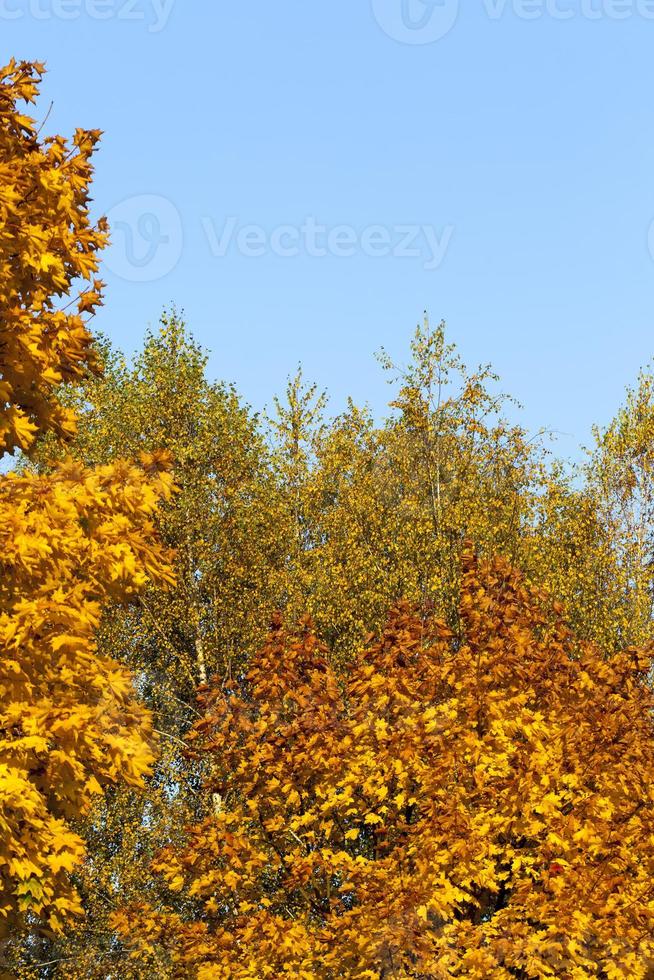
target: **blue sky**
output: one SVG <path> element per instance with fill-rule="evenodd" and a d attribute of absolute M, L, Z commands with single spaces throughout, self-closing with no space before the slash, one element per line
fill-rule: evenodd
<path fill-rule="evenodd" d="M 620 404 L 624 387 L 654 355 L 654 231 L 649 230 L 654 217 L 654 0 L 469 0 L 461 7 L 454 0 L 276 0 L 0 0 L 3 54 L 49 62 L 40 115 L 54 101 L 47 129 L 68 132 L 79 125 L 106 131 L 97 161 L 96 205 L 114 219 L 114 243 L 106 262 L 107 304 L 95 323 L 128 352 L 139 346 L 145 330 L 172 301 L 184 310 L 196 337 L 212 351 L 211 374 L 234 381 L 256 408 L 267 404 L 300 360 L 308 377 L 328 388 L 336 411 L 348 394 L 380 411 L 389 393 L 372 353 L 382 345 L 401 360 L 422 310 L 448 321 L 450 334 L 470 363 L 492 361 L 508 390 L 524 404 L 523 422 L 534 430 L 544 425 L 560 433 L 560 452 L 573 455 L 594 422 L 606 423 Z"/>

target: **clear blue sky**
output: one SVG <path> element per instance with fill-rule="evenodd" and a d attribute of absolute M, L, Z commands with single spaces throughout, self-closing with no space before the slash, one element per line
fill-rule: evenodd
<path fill-rule="evenodd" d="M 507 390 L 523 402 L 525 424 L 561 431 L 561 452 L 574 453 L 594 422 L 607 422 L 621 401 L 623 388 L 654 355 L 654 265 L 647 239 L 654 212 L 654 2 L 647 0 L 467 0 L 459 11 L 454 0 L 323 0 L 237 0 L 0 0 L 0 27 L 5 56 L 46 59 L 50 70 L 40 111 L 55 100 L 47 129 L 67 132 L 78 125 L 106 131 L 97 161 L 96 202 L 116 223 L 115 244 L 108 258 L 106 307 L 95 323 L 126 350 L 134 350 L 165 304 L 182 306 L 197 338 L 212 350 L 211 373 L 234 381 L 257 408 L 268 402 L 300 360 L 308 376 L 328 388 L 336 411 L 349 393 L 379 411 L 389 393 L 372 353 L 382 345 L 401 358 L 423 309 L 448 321 L 450 333 L 470 362 L 493 361 Z M 413 226 L 413 256 L 401 256 L 403 226 Z M 228 218 L 234 234 L 220 244 Z M 306 219 L 331 231 L 312 233 Z"/>

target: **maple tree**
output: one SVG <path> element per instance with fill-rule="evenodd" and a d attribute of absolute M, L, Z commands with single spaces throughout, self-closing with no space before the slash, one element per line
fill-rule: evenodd
<path fill-rule="evenodd" d="M 0 483 L 0 765 L 0 966 L 8 965 L 12 946 L 22 932 L 46 935 L 62 933 L 70 919 L 83 912 L 71 874 L 84 859 L 84 844 L 75 827 L 110 784 L 140 785 L 154 758 L 151 717 L 137 702 L 132 676 L 114 658 L 97 655 L 95 636 L 106 604 L 130 601 L 151 577 L 162 584 L 172 579 L 167 555 L 156 539 L 153 518 L 159 503 L 171 495 L 172 479 L 166 454 L 141 454 L 137 465 L 124 462 L 90 468 L 66 459 L 43 475 L 28 471 L 3 473 Z M 35 122 L 20 111 L 21 103 L 35 101 L 43 66 L 13 61 L 0 72 L 0 451 L 33 450 L 38 435 L 73 436 L 75 415 L 62 396 L 63 386 L 99 368 L 85 319 L 99 304 L 101 283 L 93 278 L 106 236 L 103 221 L 93 227 L 89 215 L 90 157 L 100 133 L 77 130 L 71 146 L 59 136 L 41 140 Z"/>
<path fill-rule="evenodd" d="M 44 68 L 42 64 L 12 61 L 0 71 L 0 402 L 0 452 L 11 452 L 17 447 L 28 450 L 39 432 L 50 430 L 69 437 L 75 430 L 74 414 L 57 399 L 57 390 L 62 382 L 80 381 L 88 370 L 99 367 L 84 315 L 92 315 L 101 300 L 102 283 L 94 278 L 99 262 L 98 253 L 108 241 L 105 220 L 92 224 L 89 211 L 89 189 L 92 176 L 91 156 L 101 134 L 96 130 L 76 130 L 71 146 L 61 135 L 41 139 L 35 121 L 20 111 L 20 104 L 35 102 Z M 69 295 L 73 286 L 82 284 L 71 301 Z"/>
<path fill-rule="evenodd" d="M 165 461 L 143 456 L 142 466 L 117 465 L 90 470 L 72 462 L 61 466 L 50 476 L 7 474 L 0 481 L 0 639 L 4 653 L 0 671 L 0 824 L 3 830 L 0 848 L 0 936 L 11 936 L 29 917 L 42 916 L 49 931 L 60 932 L 68 915 L 82 911 L 68 875 L 83 857 L 82 841 L 67 822 L 85 812 L 107 784 L 122 781 L 138 786 L 153 760 L 150 715 L 136 703 L 130 674 L 112 658 L 96 656 L 94 635 L 99 625 L 102 602 L 127 599 L 144 585 L 148 574 L 163 581 L 170 575 L 153 537 L 152 515 L 161 497 L 169 492 L 170 478 Z"/>
<path fill-rule="evenodd" d="M 646 562 L 635 563 L 637 537 L 616 501 L 621 464 L 617 444 L 598 435 L 598 449 L 585 470 L 572 477 L 518 426 L 507 423 L 491 369 L 468 372 L 440 327 L 420 326 L 413 340 L 411 363 L 401 371 L 386 362 L 397 384 L 390 417 L 379 424 L 352 403 L 339 417 L 327 421 L 325 398 L 299 374 L 291 380 L 271 419 L 259 418 L 244 406 L 233 387 L 206 380 L 206 360 L 176 313 L 166 314 L 132 366 L 104 344 L 105 373 L 61 394 L 78 415 L 78 436 L 65 450 L 49 437 L 35 456 L 47 473 L 49 457 L 70 451 L 87 466 L 162 446 L 172 454 L 179 491 L 155 518 L 161 536 L 175 548 L 176 584 L 167 590 L 152 584 L 129 608 L 114 607 L 98 635 L 102 652 L 126 662 L 138 676 L 140 697 L 153 712 L 161 740 L 158 759 L 144 789 L 114 788 L 100 799 L 80 828 L 93 857 L 74 877 L 88 915 L 80 927 L 46 944 L 28 943 L 20 965 L 25 978 L 35 962 L 54 963 L 46 975 L 100 978 L 118 962 L 123 976 L 168 975 L 173 965 L 158 951 L 153 961 L 128 960 L 129 944 L 119 944 L 110 917 L 117 907 L 146 895 L 156 909 L 168 905 L 188 915 L 188 894 L 165 895 L 164 881 L 148 867 L 157 850 L 180 839 L 184 827 L 214 811 L 213 790 L 202 780 L 213 755 L 183 759 L 183 739 L 197 718 L 196 684 L 209 677 L 239 678 L 265 638 L 265 624 L 277 607 L 291 623 L 309 609 L 338 678 L 358 656 L 365 635 L 382 628 L 387 608 L 402 596 L 457 625 L 463 541 L 472 537 L 482 553 L 506 552 L 533 584 L 557 596 L 577 637 L 594 642 L 608 654 L 652 635 L 643 603 L 649 572 Z M 628 403 L 626 410 L 629 432 L 643 412 Z M 640 567 L 640 591 L 632 589 L 633 568 Z"/>
<path fill-rule="evenodd" d="M 97 264 L 109 230 L 90 213 L 91 157 L 101 133 L 77 129 L 72 141 L 48 136 L 19 107 L 36 100 L 44 66 L 13 61 L 0 72 L 0 453 L 24 452 L 19 471 L 0 475 L 0 970 L 2 976 L 95 978 L 276 976 L 644 978 L 652 968 L 651 693 L 654 381 L 646 371 L 577 472 L 551 457 L 542 440 L 512 422 L 490 366 L 468 371 L 441 325 L 417 327 L 405 368 L 380 355 L 394 389 L 389 417 L 379 421 L 350 401 L 342 414 L 327 420 L 327 397 L 297 373 L 269 419 L 252 413 L 233 386 L 206 380 L 206 359 L 174 310 L 130 366 L 87 326 L 103 297 Z M 280 609 L 267 641 L 265 623 Z"/>
<path fill-rule="evenodd" d="M 211 758 L 210 788 L 219 802 L 211 816 L 190 829 L 186 848 L 167 848 L 154 863 L 181 911 L 139 907 L 116 917 L 133 945 L 137 920 L 145 962 L 167 963 L 178 977 L 431 977 L 528 978 L 645 977 L 654 956 L 653 813 L 654 697 L 648 679 L 654 649 L 633 647 L 610 656 L 569 632 L 558 607 L 532 588 L 503 559 L 481 562 L 469 551 L 464 558 L 458 626 L 453 630 L 428 611 L 397 604 L 379 640 L 364 647 L 340 683 L 309 620 L 289 634 L 279 621 L 245 676 L 202 693 L 203 716 L 188 739 L 192 754 Z"/>

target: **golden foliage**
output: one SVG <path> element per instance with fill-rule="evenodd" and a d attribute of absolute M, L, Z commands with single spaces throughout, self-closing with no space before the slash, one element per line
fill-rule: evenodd
<path fill-rule="evenodd" d="M 183 737 L 197 718 L 196 687 L 205 677 L 238 673 L 265 636 L 269 620 L 285 581 L 285 528 L 279 488 L 265 462 L 265 446 L 254 417 L 230 386 L 207 382 L 204 357 L 175 313 L 165 316 L 158 332 L 148 335 L 144 349 L 130 366 L 104 345 L 105 373 L 66 397 L 79 412 L 79 433 L 74 443 L 63 448 L 94 467 L 121 455 L 136 456 L 140 449 L 162 448 L 172 456 L 177 492 L 156 514 L 157 535 L 174 550 L 175 584 L 170 587 L 155 576 L 130 606 L 110 609 L 97 636 L 101 654 L 119 659 L 139 678 L 139 699 L 153 712 L 155 729 L 161 733 L 157 759 L 144 787 L 113 791 L 99 800 L 80 828 L 92 858 L 77 874 L 87 916 L 78 929 L 30 957 L 39 962 L 63 958 L 62 973 L 68 975 L 74 962 L 76 975 L 103 978 L 117 947 L 107 914 L 123 903 L 159 890 L 149 868 L 149 861 L 166 842 L 180 838 L 184 825 L 204 811 L 205 794 L 199 792 L 202 768 L 183 759 Z M 58 448 L 48 439 L 34 457 L 47 470 L 49 457 Z"/>
<path fill-rule="evenodd" d="M 509 422 L 490 367 L 469 372 L 440 327 L 418 327 L 406 369 L 380 356 L 396 387 L 389 418 L 380 423 L 354 405 L 325 423 L 326 398 L 296 375 L 266 428 L 230 387 L 206 381 L 206 358 L 172 313 L 130 369 L 108 349 L 105 378 L 85 320 L 102 301 L 97 256 L 106 241 L 106 223 L 90 221 L 89 192 L 97 130 L 46 138 L 19 105 L 36 101 L 43 66 L 12 62 L 0 72 L 0 452 L 27 451 L 33 467 L 0 478 L 0 969 L 13 959 L 23 976 L 47 975 L 197 977 L 571 977 L 645 977 L 653 956 L 651 663 L 654 521 L 654 382 L 646 372 L 576 478 L 518 426 Z M 287 631 L 278 617 L 266 642 L 262 627 L 277 607 L 299 629 Z M 176 552 L 174 577 L 159 537 Z M 91 921 L 71 934 L 84 905 Z M 177 843 L 184 821 L 190 826 L 185 847 Z"/>
<path fill-rule="evenodd" d="M 0 960 L 6 961 L 10 944 L 26 928 L 32 936 L 62 933 L 67 922 L 83 910 L 71 876 L 84 858 L 84 846 L 75 826 L 110 784 L 140 785 L 154 758 L 151 715 L 137 703 L 131 675 L 114 658 L 97 655 L 95 636 L 106 604 L 129 601 L 151 578 L 163 584 L 172 580 L 167 556 L 157 542 L 153 520 L 159 502 L 171 495 L 172 481 L 167 454 L 142 454 L 139 465 L 119 463 L 89 469 L 72 460 L 64 460 L 46 475 L 6 473 L 0 477 L 0 813 Z M 40 141 L 34 122 L 19 111 L 18 102 L 35 100 L 43 66 L 12 62 L 0 72 L 0 453 L 31 449 L 37 435 L 72 436 L 75 414 L 60 400 L 62 382 L 79 381 L 97 363 L 82 315 L 93 311 L 100 301 L 96 251 L 105 244 L 104 226 L 91 227 L 88 210 L 91 154 L 100 134 L 77 130 L 70 148 L 60 136 Z M 83 289 L 70 303 L 78 312 L 56 308 L 75 283 Z"/>
<path fill-rule="evenodd" d="M 165 461 L 143 457 L 143 467 L 111 466 L 90 470 L 70 461 L 48 477 L 7 475 L 0 482 L 0 643 L 4 652 L 0 673 L 0 792 L 0 935 L 12 935 L 28 914 L 43 916 L 51 930 L 59 933 L 69 913 L 81 911 L 74 890 L 66 879 L 83 855 L 82 841 L 67 823 L 85 813 L 107 784 L 121 782 L 139 786 L 153 759 L 150 715 L 136 703 L 130 675 L 113 659 L 97 656 L 94 637 L 105 602 L 128 599 L 151 575 L 161 581 L 170 575 L 153 541 L 152 516 L 160 498 L 170 493 L 170 478 Z"/>
<path fill-rule="evenodd" d="M 93 278 L 98 268 L 97 252 L 107 241 L 104 221 L 93 227 L 89 214 L 89 186 L 92 175 L 90 158 L 101 133 L 77 129 L 70 146 L 61 136 L 40 140 L 35 122 L 19 110 L 20 102 L 35 102 L 44 68 L 40 64 L 12 62 L 0 71 L 0 453 L 30 448 L 38 432 L 49 430 L 69 437 L 74 431 L 74 416 L 57 399 L 57 387 L 63 382 L 80 380 L 88 369 L 97 367 L 83 315 L 92 313 L 100 302 L 101 283 Z M 60 304 L 75 283 L 79 295 L 64 306 Z"/>
<path fill-rule="evenodd" d="M 443 328 L 420 327 L 413 341 L 411 362 L 398 375 L 392 416 L 380 423 L 352 404 L 335 420 L 324 421 L 325 398 L 296 375 L 267 428 L 242 404 L 233 388 L 205 380 L 205 358 L 174 313 L 148 341 L 132 367 L 108 349 L 106 376 L 92 379 L 80 390 L 80 433 L 70 449 L 89 465 L 163 444 L 172 454 L 179 491 L 156 519 L 161 534 L 176 550 L 176 584 L 172 589 L 149 588 L 135 604 L 106 618 L 100 639 L 102 651 L 124 660 L 140 676 L 140 691 L 163 737 L 160 756 L 144 792 L 120 791 L 99 802 L 83 828 L 94 858 L 81 875 L 88 921 L 38 959 L 64 958 L 60 974 L 99 979 L 106 974 L 108 956 L 125 970 L 169 976 L 170 964 L 158 955 L 151 961 L 129 963 L 110 925 L 110 911 L 146 895 L 155 908 L 167 904 L 161 881 L 147 866 L 153 855 L 213 809 L 212 793 L 201 784 L 215 757 L 205 752 L 184 761 L 181 742 L 196 718 L 195 685 L 215 674 L 226 685 L 237 682 L 265 638 L 265 624 L 278 607 L 290 623 L 308 609 L 327 648 L 325 655 L 339 678 L 358 657 L 365 635 L 382 630 L 387 609 L 402 597 L 459 630 L 461 558 L 465 537 L 472 538 L 481 554 L 506 553 L 534 587 L 556 596 L 576 637 L 593 642 L 608 655 L 651 637 L 651 618 L 641 598 L 651 594 L 651 570 L 646 561 L 634 566 L 637 539 L 615 502 L 616 475 L 621 470 L 613 444 L 602 449 L 605 471 L 600 489 L 599 458 L 574 479 L 517 426 L 508 424 L 491 370 L 468 371 L 445 339 Z M 183 914 L 189 898 L 182 891 L 172 904 Z M 631 584 L 638 566 L 638 592 Z"/>
<path fill-rule="evenodd" d="M 189 737 L 193 752 L 213 759 L 214 814 L 190 829 L 187 847 L 166 849 L 153 866 L 188 913 L 170 915 L 145 907 L 117 916 L 117 925 L 134 940 L 136 914 L 144 955 L 167 957 L 178 977 L 428 977 L 529 978 L 644 977 L 654 952 L 654 819 L 651 774 L 654 763 L 654 698 L 648 680 L 653 650 L 631 648 L 612 657 L 572 636 L 558 613 L 504 561 L 481 562 L 466 553 L 460 598 L 460 629 L 454 633 L 430 613 L 401 604 L 394 609 L 381 638 L 357 656 L 340 685 L 309 622 L 289 636 L 279 622 L 243 680 L 212 688 L 202 696 L 205 716 Z"/>

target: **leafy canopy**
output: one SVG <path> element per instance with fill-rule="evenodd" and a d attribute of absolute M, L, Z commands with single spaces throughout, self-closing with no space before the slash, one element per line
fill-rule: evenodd
<path fill-rule="evenodd" d="M 136 917 L 143 956 L 168 956 L 174 976 L 208 978 L 283 976 L 336 978 L 417 977 L 528 978 L 645 977 L 654 953 L 654 789 L 654 696 L 648 681 L 653 650 L 631 648 L 608 657 L 594 645 L 575 639 L 554 607 L 503 560 L 479 562 L 470 551 L 465 554 L 460 597 L 460 626 L 455 633 L 429 611 L 396 605 L 379 640 L 362 650 L 340 684 L 309 621 L 291 634 L 278 622 L 241 682 L 211 687 L 201 698 L 205 714 L 189 737 L 192 753 L 213 760 L 208 783 L 217 803 L 214 814 L 190 829 L 186 848 L 166 848 L 153 866 L 188 911 L 178 914 L 141 906 L 117 917 L 117 924 L 133 938 Z"/>
<path fill-rule="evenodd" d="M 95 636 L 103 610 L 109 603 L 130 601 L 151 577 L 163 584 L 172 579 L 167 556 L 157 541 L 153 520 L 159 502 L 171 495 L 172 483 L 166 454 L 141 454 L 139 465 L 117 463 L 91 469 L 67 459 L 45 473 L 11 473 L 0 476 L 0 779 L 0 969 L 5 963 L 11 943 L 25 930 L 33 936 L 61 934 L 69 920 L 82 911 L 72 875 L 84 857 L 84 843 L 75 828 L 109 784 L 140 785 L 153 760 L 152 722 L 149 713 L 138 704 L 130 674 L 112 657 L 97 655 Z M 41 140 L 34 122 L 21 112 L 21 103 L 35 101 L 43 66 L 12 62 L 0 72 L 0 453 L 32 449 L 37 435 L 72 436 L 75 416 L 59 397 L 63 382 L 78 381 L 97 364 L 84 319 L 100 302 L 96 252 L 105 244 L 104 222 L 94 228 L 89 217 L 90 156 L 100 134 L 77 129 L 71 146 L 59 136 Z M 75 284 L 82 288 L 66 307 L 61 305 Z"/>
<path fill-rule="evenodd" d="M 92 173 L 90 159 L 101 133 L 77 129 L 71 145 L 59 135 L 41 140 L 35 121 L 20 110 L 21 102 L 34 103 L 44 68 L 39 64 L 12 61 L 0 71 L 0 453 L 31 448 L 37 433 L 50 430 L 60 435 L 71 435 L 75 428 L 74 415 L 59 402 L 56 389 L 63 382 L 79 381 L 87 371 L 98 367 L 84 316 L 93 313 L 100 302 L 101 283 L 93 278 L 98 268 L 98 252 L 107 242 L 105 221 L 94 226 L 89 216 L 89 189 Z M 74 285 L 78 295 L 68 299 Z"/>

